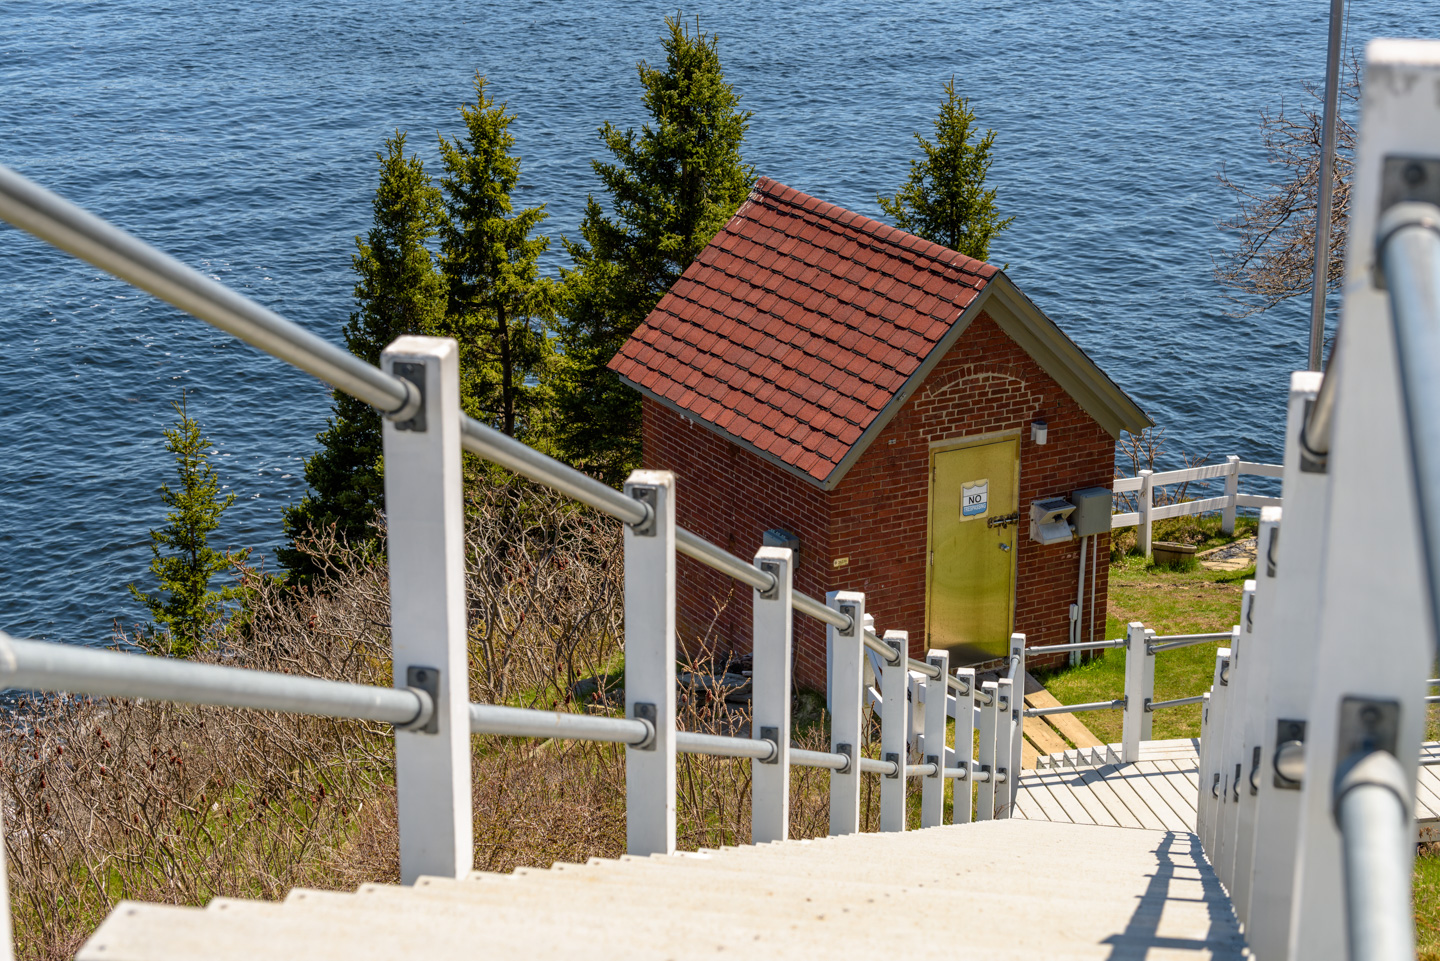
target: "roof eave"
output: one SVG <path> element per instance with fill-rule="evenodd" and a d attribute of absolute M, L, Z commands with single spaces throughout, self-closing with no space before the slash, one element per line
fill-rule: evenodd
<path fill-rule="evenodd" d="M 1122 430 L 1137 433 L 1155 423 L 1088 355 L 1041 311 L 1002 271 L 992 278 L 986 290 L 994 290 L 996 298 L 1020 320 L 1020 324 L 1005 324 L 1000 316 L 995 317 L 1006 334 L 1028 354 L 1113 437 L 1118 438 Z"/>
<path fill-rule="evenodd" d="M 688 422 L 702 426 L 723 439 L 744 449 L 770 464 L 783 470 L 822 490 L 831 489 L 812 475 L 749 442 L 688 410 L 622 374 L 616 374 L 623 383 L 661 406 L 682 417 Z"/>

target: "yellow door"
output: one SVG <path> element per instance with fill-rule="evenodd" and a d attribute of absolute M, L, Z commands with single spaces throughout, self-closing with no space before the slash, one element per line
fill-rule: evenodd
<path fill-rule="evenodd" d="M 1018 440 L 1008 440 L 934 452 L 932 458 L 929 543 L 931 547 L 927 611 L 929 647 L 949 650 L 952 664 L 962 666 L 1004 656 L 1008 651 L 1008 638 L 1012 629 L 1016 532 L 1018 528 Z"/>

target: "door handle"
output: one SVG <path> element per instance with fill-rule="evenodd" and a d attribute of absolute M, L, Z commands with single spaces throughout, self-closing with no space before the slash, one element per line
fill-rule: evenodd
<path fill-rule="evenodd" d="M 997 545 L 1000 550 L 1008 552 L 1011 548 L 1008 544 L 1002 542 Z"/>

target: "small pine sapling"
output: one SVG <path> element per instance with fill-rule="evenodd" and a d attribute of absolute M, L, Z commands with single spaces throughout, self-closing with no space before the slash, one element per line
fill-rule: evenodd
<path fill-rule="evenodd" d="M 131 583 L 128 590 L 149 610 L 155 626 L 142 636 L 147 647 L 174 656 L 187 657 L 208 644 L 224 621 L 228 602 L 243 600 L 247 592 L 242 586 L 210 590 L 211 578 L 249 557 L 249 549 L 236 554 L 219 552 L 209 547 L 209 536 L 218 528 L 221 515 L 235 500 L 234 492 L 221 497 L 219 480 L 208 459 L 209 440 L 203 436 L 199 423 L 188 414 L 188 402 L 182 393 L 182 400 L 173 405 L 179 417 L 176 426 L 165 429 L 166 449 L 174 456 L 179 484 L 173 490 L 167 483 L 160 486 L 161 499 L 169 510 L 165 527 L 150 530 L 152 559 L 148 567 L 160 587 L 155 594 L 147 594 Z"/>

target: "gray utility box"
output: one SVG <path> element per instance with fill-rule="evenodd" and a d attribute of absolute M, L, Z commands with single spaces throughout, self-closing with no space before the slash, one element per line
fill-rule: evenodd
<path fill-rule="evenodd" d="M 1076 506 L 1069 519 L 1074 528 L 1076 536 L 1083 537 L 1106 533 L 1111 531 L 1112 503 L 1112 490 L 1101 487 L 1094 487 L 1073 491 L 1070 495 L 1070 501 Z"/>
<path fill-rule="evenodd" d="M 801 543 L 798 536 L 786 530 L 777 528 L 765 531 L 762 536 L 762 546 L 788 548 L 793 552 L 792 563 L 793 567 L 798 569 L 800 562 Z"/>

